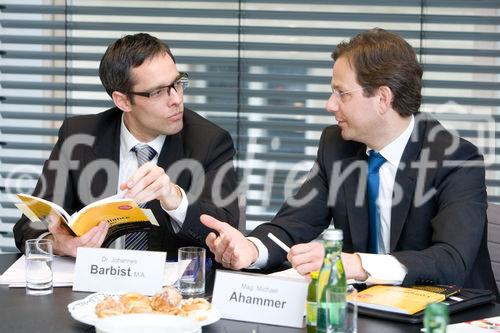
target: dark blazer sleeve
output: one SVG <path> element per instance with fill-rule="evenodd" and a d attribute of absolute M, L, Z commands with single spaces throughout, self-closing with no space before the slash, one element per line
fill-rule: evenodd
<path fill-rule="evenodd" d="M 237 190 L 237 177 L 233 165 L 233 158 L 235 151 L 232 140 L 228 132 L 224 131 L 219 131 L 215 138 L 211 141 L 207 151 L 208 152 L 204 161 L 205 182 L 200 195 L 196 201 L 189 204 L 185 220 L 177 236 L 196 242 L 203 246 L 205 245 L 205 239 L 212 230 L 204 226 L 200 221 L 201 214 L 208 214 L 237 228 L 239 224 L 239 214 Z M 214 197 L 214 192 L 219 192 L 222 202 Z M 230 196 L 232 200 L 225 201 Z"/>
<path fill-rule="evenodd" d="M 328 227 L 331 219 L 331 215 L 328 206 L 328 184 L 324 158 L 325 156 L 325 149 L 326 131 L 323 131 L 320 141 L 317 156 L 315 163 L 306 180 L 296 193 L 284 203 L 277 214 L 270 223 L 261 224 L 255 230 L 251 232 L 249 236 L 256 237 L 267 247 L 269 254 L 269 259 L 266 268 L 278 265 L 284 262 L 286 255 L 284 251 L 268 238 L 267 234 L 270 232 L 289 246 L 300 243 L 308 242 L 316 238 L 322 231 Z"/>
<path fill-rule="evenodd" d="M 40 178 L 38 180 L 32 195 L 54 202 L 63 207 L 70 213 L 78 209 L 75 205 L 73 186 L 74 187 L 68 172 L 69 168 L 68 164 L 69 156 L 60 150 L 66 138 L 65 130 L 66 126 L 66 120 L 59 130 L 58 140 L 53 149 L 48 160 L 45 161 Z M 36 238 L 48 230 L 42 222 L 33 223 L 24 215 L 23 215 L 14 226 L 13 230 L 16 246 L 22 252 L 24 252 L 25 244 L 25 240 Z M 57 192 L 56 188 L 60 191 L 64 192 Z"/>
<path fill-rule="evenodd" d="M 430 236 L 414 234 L 409 236 L 418 241 L 413 244 L 415 249 L 402 250 L 391 253 L 401 263 L 406 266 L 408 272 L 403 282 L 404 285 L 408 285 L 425 283 L 432 284 L 436 283 L 464 285 L 465 280 L 472 274 L 480 274 L 476 266 L 480 247 L 486 247 L 485 238 L 487 197 L 485 182 L 485 171 L 482 157 L 478 152 L 476 147 L 462 139 L 459 147 L 437 168 L 431 184 L 435 191 L 434 199 L 422 205 L 422 209 L 436 212 L 430 221 L 432 229 L 431 239 L 424 240 Z M 418 239 L 421 239 L 421 245 L 428 241 L 428 246 L 419 250 Z M 429 223 L 425 221 L 410 220 L 406 223 Z M 418 210 L 418 202 L 415 202 L 414 210 Z M 483 264 L 489 267 L 489 258 L 484 258 L 488 262 Z M 483 267 L 483 271 L 487 272 L 487 267 Z"/>

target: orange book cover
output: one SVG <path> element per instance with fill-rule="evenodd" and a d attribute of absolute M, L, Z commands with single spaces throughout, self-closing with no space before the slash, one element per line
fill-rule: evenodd
<path fill-rule="evenodd" d="M 113 240 L 122 235 L 134 231 L 150 229 L 151 225 L 156 225 L 158 224 L 149 210 L 141 209 L 133 199 L 117 198 L 112 197 L 100 200 L 90 204 L 71 216 L 60 206 L 52 202 L 33 196 L 25 194 L 17 194 L 18 197 L 23 203 L 16 205 L 31 221 L 35 222 L 44 221 L 48 215 L 53 214 L 59 217 L 76 236 L 81 236 L 105 219 L 110 225 L 109 231 L 104 243 L 108 245 L 108 241 Z"/>
<path fill-rule="evenodd" d="M 436 293 L 418 289 L 401 287 L 399 286 L 376 285 L 362 291 L 357 294 L 356 299 L 358 306 L 370 308 L 379 310 L 412 315 L 424 309 L 430 303 L 443 301 L 445 298 L 445 294 Z M 354 299 L 352 295 L 348 295 L 348 301 L 353 303 Z"/>

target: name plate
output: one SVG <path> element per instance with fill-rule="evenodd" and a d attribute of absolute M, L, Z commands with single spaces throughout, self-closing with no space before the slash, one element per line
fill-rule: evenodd
<path fill-rule="evenodd" d="M 307 280 L 280 277 L 265 275 L 217 270 L 213 293 L 212 302 L 215 307 L 220 310 L 222 317 L 228 319 L 295 327 L 303 327 L 303 320 L 308 284 Z"/>
<path fill-rule="evenodd" d="M 76 291 L 116 293 L 131 292 L 137 292 L 149 295 L 153 295 L 161 289 L 164 283 L 164 270 L 166 258 L 166 252 L 139 251 L 108 249 L 104 248 L 89 248 L 79 247 L 77 252 L 73 290 Z"/>

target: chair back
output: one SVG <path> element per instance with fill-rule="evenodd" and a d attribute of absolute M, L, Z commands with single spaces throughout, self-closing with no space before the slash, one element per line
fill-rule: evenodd
<path fill-rule="evenodd" d="M 488 246 L 492 267 L 497 286 L 500 291 L 500 205 L 491 203 L 488 203 L 487 215 L 488 221 Z"/>

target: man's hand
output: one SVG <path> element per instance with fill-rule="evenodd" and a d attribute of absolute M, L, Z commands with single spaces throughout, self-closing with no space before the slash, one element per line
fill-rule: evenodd
<path fill-rule="evenodd" d="M 346 253 L 342 252 L 341 257 L 342 261 L 345 271 L 347 279 L 354 279 L 361 282 L 367 280 L 368 276 L 367 272 L 363 269 L 361 259 L 359 255 L 355 254 Z"/>
<path fill-rule="evenodd" d="M 167 210 L 173 210 L 179 207 L 182 199 L 182 194 L 177 185 L 170 181 L 170 177 L 166 174 L 164 169 L 151 162 L 147 162 L 135 171 L 133 175 L 129 178 L 127 182 L 120 184 L 121 191 L 128 190 L 126 197 L 131 198 L 139 204 L 148 202 L 155 199 L 159 200 L 163 208 Z"/>
<path fill-rule="evenodd" d="M 296 269 L 298 273 L 302 275 L 306 275 L 321 268 L 323 262 L 324 252 L 324 248 L 322 244 L 318 242 L 311 242 L 309 243 L 304 243 L 295 245 L 291 247 L 290 251 L 287 256 L 288 261 L 292 264 L 292 267 Z"/>
<path fill-rule="evenodd" d="M 48 229 L 51 233 L 51 238 L 53 241 L 53 248 L 54 254 L 61 255 L 66 255 L 76 257 L 78 247 L 93 247 L 97 248 L 101 246 L 108 231 L 109 226 L 106 221 L 101 221 L 99 225 L 94 227 L 82 236 L 78 237 L 73 236 L 62 224 L 63 222 L 55 215 L 49 216 L 51 223 L 49 224 Z"/>
<path fill-rule="evenodd" d="M 316 242 L 312 242 L 310 243 L 298 244 L 292 247 L 287 257 L 288 260 L 300 275 L 308 275 L 313 271 L 320 270 L 325 253 L 323 244 Z M 359 255 L 341 252 L 341 256 L 342 262 L 344 267 L 347 279 L 354 279 L 357 281 L 364 281 L 369 277 L 363 268 Z"/>
<path fill-rule="evenodd" d="M 220 263 L 225 267 L 237 270 L 248 267 L 258 259 L 258 251 L 254 244 L 250 241 L 239 231 L 228 224 L 220 221 L 208 215 L 202 215 L 199 220 L 207 227 L 215 230 L 219 235 L 217 236 L 213 231 L 206 237 L 206 243 L 210 250 L 215 256 L 215 260 Z"/>

